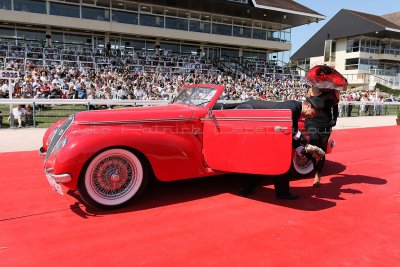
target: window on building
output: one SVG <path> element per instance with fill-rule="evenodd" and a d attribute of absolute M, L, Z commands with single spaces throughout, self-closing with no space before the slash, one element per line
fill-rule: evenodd
<path fill-rule="evenodd" d="M 359 61 L 359 65 L 358 70 L 362 71 L 367 73 L 371 71 L 369 70 L 373 70 L 378 68 L 378 60 L 375 60 L 371 58 L 367 59 L 368 58 L 360 58 Z"/>
<path fill-rule="evenodd" d="M 264 29 L 253 29 L 253 33 L 252 37 L 255 39 L 267 40 L 266 39 L 266 30 Z"/>
<path fill-rule="evenodd" d="M 11 0 L 0 0 L 0 9 L 4 9 L 11 10 Z"/>
<path fill-rule="evenodd" d="M 162 51 L 168 51 L 168 54 L 173 53 L 180 53 L 180 45 L 176 43 L 169 43 L 161 42 L 160 45 L 160 49 L 161 47 Z"/>
<path fill-rule="evenodd" d="M 0 27 L 0 37 L 14 37 L 16 36 L 15 29 L 13 28 Z"/>
<path fill-rule="evenodd" d="M 125 2 L 125 9 L 127 10 L 134 11 L 138 11 L 139 7 L 137 3 L 135 3 Z"/>
<path fill-rule="evenodd" d="M 86 44 L 88 39 L 87 35 L 81 35 L 69 33 L 65 33 L 64 36 L 64 41 L 65 43 L 76 44 Z"/>
<path fill-rule="evenodd" d="M 79 18 L 80 16 L 80 7 L 77 5 L 72 5 L 64 4 L 60 3 L 50 2 L 50 15 L 64 16 L 68 17 L 72 17 Z"/>
<path fill-rule="evenodd" d="M 252 29 L 251 28 L 243 27 L 233 26 L 233 36 L 249 38 L 251 38 Z"/>
<path fill-rule="evenodd" d="M 64 41 L 63 33 L 61 32 L 52 32 L 51 35 L 52 42 L 53 44 L 56 43 L 63 43 Z"/>
<path fill-rule="evenodd" d="M 222 16 L 214 15 L 212 17 L 212 21 L 216 23 L 223 23 L 223 17 Z"/>
<path fill-rule="evenodd" d="M 23 29 L 17 29 L 17 37 L 20 38 L 35 40 L 41 41 L 45 40 L 45 31 L 40 31 L 37 29 L 33 30 Z"/>
<path fill-rule="evenodd" d="M 200 17 L 201 20 L 206 21 L 211 21 L 211 15 L 207 14 L 201 14 Z"/>
<path fill-rule="evenodd" d="M 140 5 L 139 10 L 141 11 L 139 12 L 146 13 L 151 13 L 151 6 L 149 5 Z"/>
<path fill-rule="evenodd" d="M 110 19 L 110 11 L 107 9 L 98 8 L 94 8 L 90 7 L 82 6 L 82 18 L 87 19 L 102 21 L 109 21 Z"/>
<path fill-rule="evenodd" d="M 142 14 L 140 14 L 140 25 L 145 26 L 157 27 L 164 28 L 164 17 L 152 15 Z"/>
<path fill-rule="evenodd" d="M 396 41 L 392 41 L 390 45 L 390 54 L 396 55 L 400 55 L 400 42 Z"/>
<path fill-rule="evenodd" d="M 82 0 L 83 5 L 84 4 L 95 5 L 96 1 L 97 0 Z"/>
<path fill-rule="evenodd" d="M 286 29 L 286 30 L 281 31 L 281 38 L 280 36 L 281 41 L 288 42 L 290 42 L 291 38 L 291 33 L 290 29 Z"/>
<path fill-rule="evenodd" d="M 163 7 L 153 6 L 152 9 L 152 14 L 159 15 L 164 15 L 164 9 Z"/>
<path fill-rule="evenodd" d="M 106 7 L 110 7 L 110 2 L 112 1 L 108 0 L 96 0 L 95 2 L 96 6 Z"/>
<path fill-rule="evenodd" d="M 248 0 L 226 0 L 232 2 L 237 2 L 247 4 L 248 2 Z"/>
<path fill-rule="evenodd" d="M 188 20 L 186 19 L 184 19 L 167 17 L 165 19 L 165 28 L 180 30 L 183 30 L 187 31 L 188 29 Z"/>
<path fill-rule="evenodd" d="M 351 59 L 346 59 L 345 68 L 347 70 L 357 70 L 358 68 L 359 62 L 359 58 L 349 58 Z"/>
<path fill-rule="evenodd" d="M 226 35 L 231 36 L 232 34 L 232 27 L 231 25 L 227 25 L 214 23 L 212 25 L 212 32 L 213 34 Z"/>
<path fill-rule="evenodd" d="M 349 39 L 347 42 L 347 46 L 346 51 L 349 53 L 353 52 L 357 52 L 359 51 L 360 41 L 359 39 Z"/>
<path fill-rule="evenodd" d="M 115 1 L 111 1 L 112 8 L 115 9 L 125 9 L 126 2 L 125 1 L 117 0 L 113 0 Z"/>
<path fill-rule="evenodd" d="M 195 54 L 199 48 L 199 47 L 195 45 L 181 44 L 181 53 L 191 54 Z"/>
<path fill-rule="evenodd" d="M 197 32 L 210 33 L 211 29 L 211 23 L 201 21 L 197 21 L 191 20 L 190 23 L 190 31 Z"/>
<path fill-rule="evenodd" d="M 145 41 L 143 40 L 131 40 L 130 43 L 131 47 L 132 45 L 135 51 L 139 51 L 143 49 L 145 49 L 146 45 Z"/>
<path fill-rule="evenodd" d="M 146 49 L 149 50 L 155 50 L 156 44 L 155 40 L 147 40 L 145 41 L 146 45 Z"/>
<path fill-rule="evenodd" d="M 332 52 L 333 54 L 332 47 L 333 40 L 325 40 L 324 51 L 324 61 L 326 62 L 331 61 L 332 57 Z"/>
<path fill-rule="evenodd" d="M 239 56 L 239 50 L 235 49 L 233 49 L 221 48 L 221 56 L 237 57 Z"/>
<path fill-rule="evenodd" d="M 113 10 L 112 13 L 112 21 L 114 22 L 130 24 L 134 24 L 137 25 L 138 23 L 138 14 L 129 12 L 119 11 Z"/>
<path fill-rule="evenodd" d="M 266 52 L 259 50 L 261 51 L 253 50 L 244 50 L 242 56 L 243 54 L 243 57 L 251 59 L 257 59 L 266 60 L 267 55 Z"/>
<path fill-rule="evenodd" d="M 46 14 L 46 1 L 28 0 L 14 0 L 14 10 L 19 11 L 23 11 L 35 13 Z"/>
<path fill-rule="evenodd" d="M 280 32 L 278 31 L 268 31 L 267 34 L 267 39 L 270 40 L 274 41 L 278 41 L 282 40 L 280 38 Z"/>

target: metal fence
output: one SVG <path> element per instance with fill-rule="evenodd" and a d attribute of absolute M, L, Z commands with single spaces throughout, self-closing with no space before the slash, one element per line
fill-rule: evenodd
<path fill-rule="evenodd" d="M 53 123 L 74 113 L 87 110 L 108 109 L 113 109 L 131 107 L 168 105 L 168 101 L 160 100 L 116 100 L 82 99 L 78 100 L 72 99 L 61 100 L 47 99 L 0 99 L 0 124 L 2 128 L 19 127 L 19 122 L 14 118 L 12 110 L 19 105 L 25 106 L 25 113 L 21 120 L 22 127 L 48 127 Z M 395 115 L 399 113 L 400 107 L 400 102 L 384 102 L 380 104 L 372 102 L 364 102 L 355 101 L 351 102 L 340 102 L 339 107 L 340 117 L 375 116 Z M 231 103 L 235 101 L 222 101 L 226 103 Z"/>

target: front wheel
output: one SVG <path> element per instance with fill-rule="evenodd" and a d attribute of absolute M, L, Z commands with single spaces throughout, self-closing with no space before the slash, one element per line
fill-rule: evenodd
<path fill-rule="evenodd" d="M 124 149 L 114 148 L 116 149 L 109 149 L 100 153 L 93 158 L 82 174 L 78 187 L 79 192 L 82 198 L 88 205 L 103 209 L 117 208 L 134 199 L 137 199 L 143 191 L 147 183 L 148 177 L 147 166 L 133 153 Z"/>

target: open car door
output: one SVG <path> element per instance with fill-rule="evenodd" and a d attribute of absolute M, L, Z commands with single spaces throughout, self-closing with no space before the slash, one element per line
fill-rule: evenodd
<path fill-rule="evenodd" d="M 234 109 L 232 110 L 213 110 L 208 117 L 202 119 L 204 124 L 203 147 L 203 154 L 206 164 L 214 170 L 228 172 L 271 175 L 282 174 L 288 171 L 291 165 L 292 153 L 292 131 L 291 110 L 263 109 Z"/>

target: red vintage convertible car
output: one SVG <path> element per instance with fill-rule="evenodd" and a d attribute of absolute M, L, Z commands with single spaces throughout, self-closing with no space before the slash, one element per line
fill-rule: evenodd
<path fill-rule="evenodd" d="M 47 179 L 58 193 L 63 194 L 64 189 L 78 190 L 82 199 L 89 205 L 101 208 L 114 208 L 138 198 L 145 188 L 150 176 L 162 181 L 169 181 L 214 175 L 230 172 L 241 173 L 273 175 L 286 173 L 292 165 L 299 174 L 307 174 L 313 170 L 312 162 L 305 158 L 294 156 L 291 145 L 292 139 L 291 110 L 263 109 L 241 109 L 239 104 L 224 104 L 218 101 L 225 87 L 207 84 L 199 84 L 185 87 L 176 98 L 166 106 L 131 108 L 80 112 L 51 126 L 44 136 L 40 153 L 45 159 L 44 166 Z"/>

